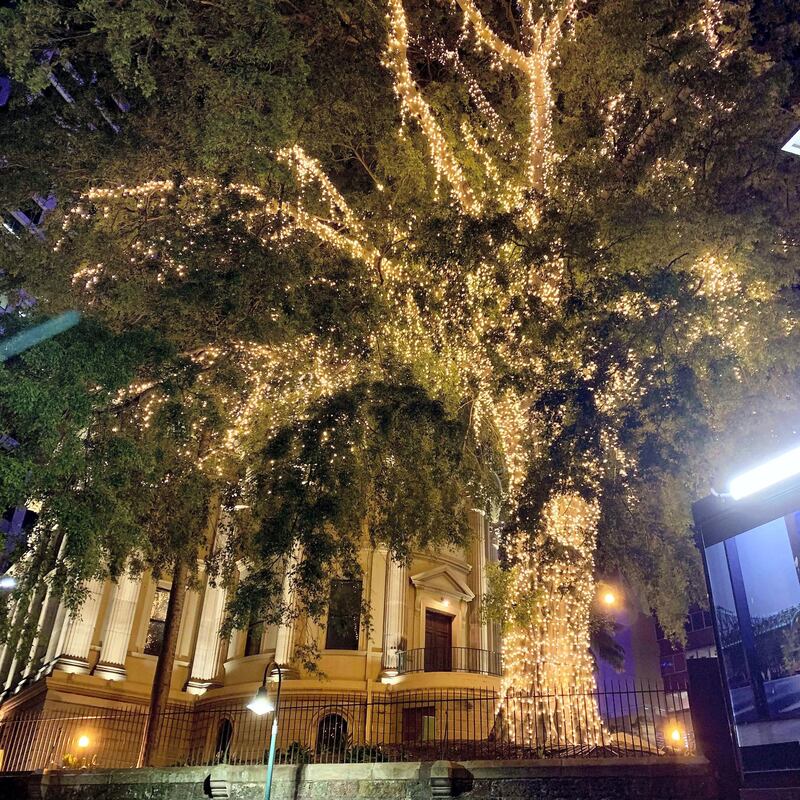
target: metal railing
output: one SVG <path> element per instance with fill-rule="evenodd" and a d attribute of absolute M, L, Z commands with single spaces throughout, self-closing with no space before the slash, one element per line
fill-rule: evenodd
<path fill-rule="evenodd" d="M 668 692 L 652 686 L 628 687 L 621 686 L 580 694 L 567 690 L 546 695 L 501 698 L 496 692 L 484 690 L 393 691 L 367 699 L 363 694 L 319 694 L 315 696 L 285 696 L 280 707 L 277 764 L 391 762 L 445 759 L 449 760 L 635 756 L 694 752 L 694 740 L 685 692 Z M 130 768 L 136 765 L 146 714 L 145 707 L 98 708 L 69 706 L 58 709 L 14 714 L 0 720 L 0 772 L 81 768 Z M 171 708 L 161 717 L 156 760 L 157 766 L 203 766 L 216 764 L 255 765 L 266 763 L 272 715 L 256 716 L 241 704 L 200 702 L 193 706 Z"/>
<path fill-rule="evenodd" d="M 453 647 L 451 648 L 422 648 L 403 651 L 398 652 L 398 674 L 404 674 L 422 672 L 460 672 L 498 676 L 502 674 L 501 656 L 499 652 L 463 647 Z"/>

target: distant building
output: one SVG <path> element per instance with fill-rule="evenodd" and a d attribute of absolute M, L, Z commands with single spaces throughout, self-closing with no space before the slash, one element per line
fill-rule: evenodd
<path fill-rule="evenodd" d="M 669 690 L 677 690 L 685 688 L 688 682 L 687 659 L 716 657 L 716 650 L 711 613 L 696 606 L 689 610 L 685 624 L 687 641 L 685 646 L 675 645 L 667 639 L 661 627 L 657 625 L 658 644 L 660 655 L 660 669 L 665 688 Z"/>
<path fill-rule="evenodd" d="M 121 127 L 116 114 L 130 111 L 130 104 L 121 93 L 115 93 L 106 99 L 97 91 L 96 77 L 87 78 L 67 59 L 53 66 L 49 76 L 51 88 L 46 91 L 55 92 L 66 104 L 75 108 L 80 127 L 96 132 L 102 125 L 115 134 L 120 133 Z M 43 239 L 41 227 L 45 217 L 55 209 L 57 202 L 54 194 L 35 194 L 18 208 L 0 209 L 0 226 L 9 234 L 19 237 L 24 231 Z M 0 74 L 0 109 L 6 108 L 14 91 L 24 91 L 23 87 L 16 86 L 9 76 Z M 58 55 L 58 50 L 48 50 L 42 57 L 43 63 L 52 62 Z M 56 116 L 51 124 L 72 129 L 72 123 Z M 37 99 L 29 95 L 29 103 Z"/>

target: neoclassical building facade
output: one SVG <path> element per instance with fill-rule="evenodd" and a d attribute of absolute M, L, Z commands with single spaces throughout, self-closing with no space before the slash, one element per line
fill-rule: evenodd
<path fill-rule="evenodd" d="M 415 553 L 409 565 L 397 563 L 383 549 L 363 550 L 361 581 L 333 581 L 330 612 L 324 625 L 301 619 L 276 627 L 257 623 L 224 639 L 219 635 L 226 609 L 226 589 L 207 580 L 200 591 L 189 591 L 182 613 L 176 660 L 171 682 L 170 703 L 181 707 L 245 703 L 261 683 L 265 667 L 273 660 L 282 666 L 284 697 L 345 693 L 367 696 L 404 689 L 435 688 L 498 689 L 500 677 L 500 638 L 495 626 L 482 619 L 481 608 L 486 591 L 487 565 L 498 558 L 485 513 L 470 511 L 471 537 L 466 547 Z M 33 598 L 28 608 L 16 612 L 37 616 L 39 630 L 28 659 L 7 647 L 0 651 L 1 718 L 28 709 L 145 707 L 150 696 L 171 585 L 145 575 L 135 580 L 123 575 L 117 583 L 93 581 L 80 612 L 74 615 L 47 592 Z M 295 658 L 297 646 L 315 643 L 319 651 L 318 674 L 306 672 Z M 367 601 L 372 615 L 368 624 L 359 614 L 362 599 Z M 290 586 L 284 585 L 285 599 L 291 602 Z"/>

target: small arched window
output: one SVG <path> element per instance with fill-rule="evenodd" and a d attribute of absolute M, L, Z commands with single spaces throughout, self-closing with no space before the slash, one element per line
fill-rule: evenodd
<path fill-rule="evenodd" d="M 318 754 L 342 755 L 347 746 L 348 730 L 347 720 L 341 714 L 331 713 L 321 718 L 318 724 L 316 750 Z"/>

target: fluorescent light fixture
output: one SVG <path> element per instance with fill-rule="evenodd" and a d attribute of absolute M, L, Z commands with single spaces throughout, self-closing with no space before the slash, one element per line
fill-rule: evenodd
<path fill-rule="evenodd" d="M 13 590 L 16 586 L 16 579 L 11 575 L 6 574 L 0 577 L 0 590 Z"/>
<path fill-rule="evenodd" d="M 765 463 L 734 478 L 729 485 L 729 493 L 736 501 L 800 473 L 800 447 L 797 447 Z"/>
<path fill-rule="evenodd" d="M 257 691 L 256 695 L 247 706 L 247 708 L 257 715 L 261 716 L 274 710 L 274 705 L 268 694 L 267 690 L 265 686 L 261 686 Z"/>
<path fill-rule="evenodd" d="M 781 150 L 795 155 L 800 156 L 800 129 L 782 146 Z"/>

